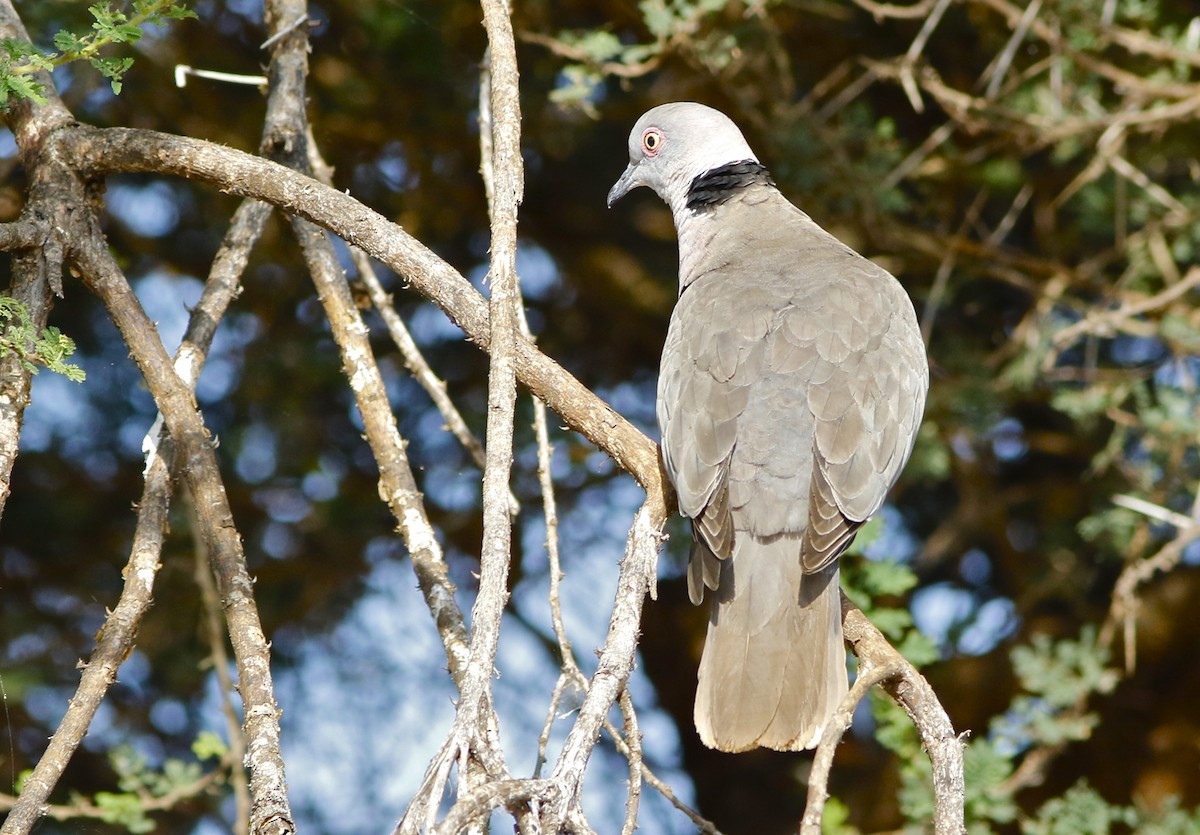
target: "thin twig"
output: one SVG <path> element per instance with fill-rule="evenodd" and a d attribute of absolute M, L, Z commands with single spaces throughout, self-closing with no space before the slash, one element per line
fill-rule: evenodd
<path fill-rule="evenodd" d="M 620 835 L 632 835 L 638 825 L 638 815 L 643 777 L 642 736 L 633 702 L 627 686 L 622 690 L 619 700 L 619 704 L 625 723 L 625 739 L 628 748 L 627 759 L 629 767 L 629 779 L 625 818 Z"/>
<path fill-rule="evenodd" d="M 241 765 L 245 756 L 245 745 L 237 710 L 230 697 L 236 687 L 229 673 L 229 663 L 225 645 L 225 632 L 222 627 L 220 604 L 207 555 L 201 539 L 196 539 L 195 544 L 196 569 L 194 575 L 200 594 L 204 615 L 204 632 L 209 644 L 210 657 L 219 688 L 221 709 L 229 739 L 230 760 L 235 764 L 230 771 L 235 799 L 235 820 L 231 830 L 238 835 L 248 834 L 251 803 L 247 778 Z"/>
<path fill-rule="evenodd" d="M 826 726 L 817 749 L 809 776 L 805 810 L 799 828 L 800 835 L 821 835 L 824 808 L 828 797 L 828 782 L 836 749 L 853 720 L 855 709 L 871 688 L 889 678 L 900 675 L 904 672 L 904 667 L 892 659 L 882 665 L 875 664 L 870 657 L 860 658 L 859 675 Z"/>
<path fill-rule="evenodd" d="M 985 97 L 994 98 L 999 91 L 1016 52 L 1025 38 L 1029 28 L 1041 8 L 1042 0 L 1031 0 L 1014 28 L 1011 36 L 990 71 L 991 75 L 988 81 L 985 91 Z"/>
<path fill-rule="evenodd" d="M 930 38 L 950 4 L 950 0 L 936 0 L 932 10 L 925 18 L 921 28 L 903 58 L 899 63 L 901 85 L 915 111 L 921 114 L 924 110 L 924 104 L 913 76 L 913 69 Z"/>
<path fill-rule="evenodd" d="M 109 688 L 116 680 L 118 669 L 133 648 L 138 628 L 152 601 L 153 585 L 158 571 L 167 522 L 166 516 L 171 490 L 170 472 L 167 465 L 161 461 L 146 477 L 128 563 L 123 571 L 124 585 L 116 606 L 107 616 L 91 656 L 82 666 L 80 682 L 46 748 L 0 829 L 2 835 L 25 835 L 46 811 L 45 803 L 87 731 Z"/>
<path fill-rule="evenodd" d="M 555 55 L 575 62 L 592 66 L 603 75 L 629 79 L 641 77 L 658 68 L 670 50 L 675 40 L 660 40 L 654 44 L 650 57 L 636 63 L 628 63 L 617 61 L 607 61 L 598 63 L 585 51 L 554 37 L 528 30 L 522 30 L 519 34 L 521 41 L 542 46 Z"/>
<path fill-rule="evenodd" d="M 907 6 L 875 2 L 875 0 L 853 0 L 853 2 L 874 16 L 877 21 L 885 19 L 913 19 L 925 17 L 936 0 L 922 0 Z"/>
<path fill-rule="evenodd" d="M 520 151 L 520 115 L 514 42 L 508 10 L 502 0 L 486 0 L 482 3 L 492 65 L 492 137 L 495 192 L 491 207 L 488 400 L 485 466 L 483 480 L 483 538 L 477 595 L 472 610 L 470 655 L 460 698 L 448 745 L 466 755 L 481 734 L 484 706 L 489 704 L 502 616 L 508 597 L 507 581 L 511 555 L 512 524 L 507 501 L 512 464 L 516 376 L 513 369 L 514 344 L 519 328 L 516 261 L 517 233 L 517 211 L 523 192 L 523 172 Z M 482 786 L 476 773 L 460 770 L 461 791 L 474 791 Z"/>
<path fill-rule="evenodd" d="M 1157 521 L 1164 522 L 1173 526 L 1182 531 L 1189 529 L 1195 524 L 1194 520 L 1188 516 L 1131 495 L 1118 494 L 1114 496 L 1112 500 L 1115 505 L 1134 511 Z"/>
<path fill-rule="evenodd" d="M 179 379 L 150 319 L 146 316 L 111 254 L 90 214 L 81 212 L 73 233 L 72 259 L 82 274 L 85 284 L 101 298 L 140 368 L 181 456 L 182 468 L 197 509 L 199 529 L 211 557 L 237 661 L 253 797 L 252 827 L 263 833 L 284 832 L 292 828 L 282 757 L 279 748 L 279 712 L 275 702 L 269 659 L 269 648 L 253 596 L 253 583 L 246 566 L 242 542 L 234 523 L 210 439 L 189 388 Z"/>
<path fill-rule="evenodd" d="M 949 248 L 941 260 L 921 318 L 920 327 L 923 339 L 928 346 L 932 330 L 950 275 L 954 268 L 957 258 L 957 253 L 953 248 Z M 988 193 L 986 189 L 980 189 L 966 212 L 958 230 L 958 236 L 962 236 L 969 227 L 974 223 L 986 200 Z"/>
<path fill-rule="evenodd" d="M 678 810 L 684 814 L 697 828 L 698 835 L 722 835 L 721 831 L 711 822 L 690 806 L 678 798 L 671 786 L 664 781 L 642 760 L 640 770 L 645 782 L 650 785 Z M 609 735 L 617 751 L 627 758 L 632 757 L 632 751 L 625 741 L 619 729 L 606 718 L 603 724 L 604 729 Z"/>
<path fill-rule="evenodd" d="M 1200 285 L 1200 266 L 1193 266 L 1182 279 L 1154 295 L 1135 302 L 1125 302 L 1117 310 L 1099 311 L 1057 332 L 1053 339 L 1054 345 L 1060 350 L 1085 334 L 1110 335 L 1122 327 L 1127 320 L 1166 307 Z"/>
<path fill-rule="evenodd" d="M 992 232 L 985 238 L 985 243 L 990 246 L 1000 246 L 1011 231 L 1016 221 L 1034 193 L 1033 185 L 1025 184 L 1021 188 L 1003 217 Z"/>
<path fill-rule="evenodd" d="M 661 525 L 665 514 L 651 495 L 635 515 L 628 537 L 608 632 L 591 685 L 556 765 L 553 779 L 565 786 L 554 805 L 542 811 L 544 829 L 553 832 L 577 804 L 584 771 L 607 713 L 625 686 L 633 666 L 643 603 L 656 570 L 658 549 L 661 542 Z"/>
<path fill-rule="evenodd" d="M 484 446 L 467 425 L 461 413 L 450 398 L 444 381 L 434 372 L 394 306 L 392 297 L 383 288 L 368 255 L 356 247 L 351 247 L 351 255 L 359 279 L 367 289 L 372 304 L 383 320 L 392 339 L 413 377 L 425 390 L 446 421 L 446 427 L 468 453 L 479 468 L 484 469 Z M 515 495 L 509 491 L 510 514 L 515 515 L 520 511 L 520 504 Z"/>

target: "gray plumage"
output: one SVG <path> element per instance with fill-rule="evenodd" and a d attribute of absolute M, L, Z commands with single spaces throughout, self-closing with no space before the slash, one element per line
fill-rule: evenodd
<path fill-rule="evenodd" d="M 629 137 L 630 164 L 609 194 L 609 206 L 637 185 L 651 187 L 672 209 L 680 245 L 679 297 L 670 324 L 660 367 L 657 408 L 665 467 L 694 533 L 687 582 L 693 604 L 715 591 L 695 705 L 696 728 L 705 745 L 729 752 L 764 746 L 786 751 L 813 747 L 847 688 L 837 561 L 863 522 L 877 512 L 909 456 L 923 411 L 929 376 L 926 357 L 912 303 L 894 277 L 832 237 L 780 194 L 732 121 L 716 110 L 690 102 L 656 106 L 641 117 Z"/>

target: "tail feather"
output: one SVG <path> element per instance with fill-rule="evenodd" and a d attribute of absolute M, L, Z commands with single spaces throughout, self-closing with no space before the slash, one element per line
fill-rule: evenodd
<path fill-rule="evenodd" d="M 837 562 L 817 573 L 805 575 L 801 569 L 799 537 L 781 537 L 765 541 L 746 536 L 736 543 L 732 560 L 722 565 L 721 587 L 716 597 L 700 666 L 694 720 L 701 739 L 707 746 L 732 753 L 760 746 L 781 750 L 800 750 L 815 747 L 828 720 L 848 689 L 842 633 Z"/>

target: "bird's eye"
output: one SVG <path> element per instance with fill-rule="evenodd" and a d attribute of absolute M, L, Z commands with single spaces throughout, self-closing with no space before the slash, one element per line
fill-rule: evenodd
<path fill-rule="evenodd" d="M 660 131 L 655 128 L 650 128 L 643 133 L 642 140 L 642 145 L 644 153 L 648 156 L 655 156 L 659 151 L 663 141 L 663 137 Z"/>

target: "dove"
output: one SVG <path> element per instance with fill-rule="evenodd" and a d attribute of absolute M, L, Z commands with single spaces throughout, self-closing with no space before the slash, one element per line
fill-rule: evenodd
<path fill-rule="evenodd" d="M 608 194 L 609 207 L 637 186 L 651 188 L 672 211 L 679 247 L 678 293 L 661 358 L 656 408 L 664 467 L 693 533 L 686 580 L 692 603 L 712 599 L 694 706 L 694 723 L 705 746 L 731 752 L 753 749 L 800 750 L 815 747 L 848 687 L 839 590 L 839 559 L 863 524 L 879 511 L 911 453 L 925 406 L 929 377 L 926 353 L 912 302 L 895 277 L 835 238 L 784 197 L 733 121 L 712 107 L 688 102 L 658 105 L 639 118 L 628 138 L 629 164 Z"/>

